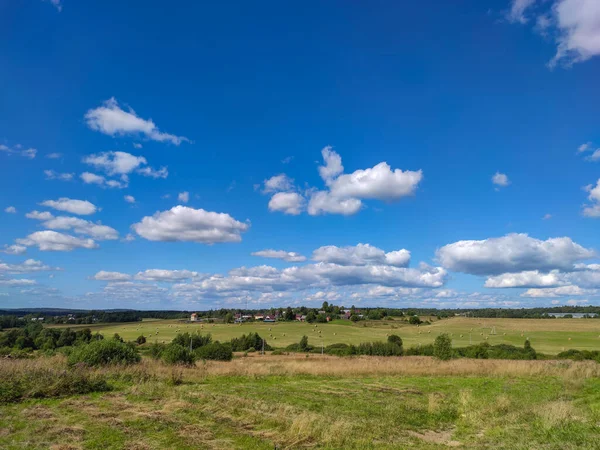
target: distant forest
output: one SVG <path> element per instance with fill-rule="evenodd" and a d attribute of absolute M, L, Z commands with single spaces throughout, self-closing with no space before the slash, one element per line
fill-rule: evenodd
<path fill-rule="evenodd" d="M 342 311 L 351 311 L 352 315 L 363 320 L 381 320 L 387 317 L 434 316 L 441 318 L 453 317 L 457 315 L 478 318 L 525 318 L 554 319 L 550 314 L 558 313 L 569 314 L 600 315 L 600 306 L 567 306 L 513 309 L 494 308 L 476 309 L 394 308 L 361 308 L 330 305 L 326 302 L 319 308 L 300 307 L 294 308 L 238 309 L 223 309 L 202 311 L 177 311 L 161 310 L 153 311 L 131 310 L 75 310 L 50 308 L 20 309 L 0 309 L 0 329 L 19 327 L 34 320 L 43 319 L 43 323 L 60 324 L 84 324 L 126 322 L 136 322 L 146 318 L 165 319 L 188 319 L 192 312 L 198 313 L 198 318 L 213 319 L 228 321 L 236 314 L 244 314 L 251 315 L 259 313 L 274 314 L 282 320 L 293 320 L 296 314 L 319 317 L 327 316 L 333 319 L 339 318 Z"/>

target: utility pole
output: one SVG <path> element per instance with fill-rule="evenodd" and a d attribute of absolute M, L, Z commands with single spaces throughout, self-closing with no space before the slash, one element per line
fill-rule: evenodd
<path fill-rule="evenodd" d="M 262 355 L 266 354 L 265 353 L 265 348 L 264 350 L 265 344 L 265 340 L 263 337 L 262 342 Z"/>

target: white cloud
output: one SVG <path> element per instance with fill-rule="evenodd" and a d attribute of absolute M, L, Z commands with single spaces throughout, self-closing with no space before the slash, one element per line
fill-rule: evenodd
<path fill-rule="evenodd" d="M 10 155 L 14 154 L 25 157 L 29 159 L 34 159 L 38 151 L 34 148 L 23 149 L 21 145 L 17 145 L 12 148 L 0 143 L 0 151 Z"/>
<path fill-rule="evenodd" d="M 114 229 L 100 223 L 95 223 L 74 217 L 61 216 L 55 217 L 48 213 L 40 213 L 35 211 L 28 213 L 25 217 L 41 220 L 43 220 L 42 225 L 48 229 L 59 230 L 72 230 L 78 234 L 84 234 L 89 236 L 96 240 L 117 240 L 120 234 Z"/>
<path fill-rule="evenodd" d="M 541 218 L 544 220 L 548 220 L 552 218 L 552 215 L 548 213 L 546 214 Z"/>
<path fill-rule="evenodd" d="M 62 10 L 62 0 L 46 0 L 50 3 L 56 8 L 58 12 L 61 12 Z"/>
<path fill-rule="evenodd" d="M 38 283 L 34 280 L 28 279 L 0 279 L 0 285 L 11 287 L 14 287 L 29 286 L 37 284 Z"/>
<path fill-rule="evenodd" d="M 522 297 L 537 298 L 550 298 L 568 296 L 573 296 L 594 295 L 598 292 L 596 290 L 588 289 L 582 289 L 581 287 L 573 285 L 568 285 L 552 288 L 535 288 L 529 289 L 525 292 L 521 294 Z"/>
<path fill-rule="evenodd" d="M 590 185 L 584 189 L 589 193 L 588 199 L 592 204 L 584 205 L 583 214 L 586 217 L 600 217 L 600 179 L 598 179 L 596 186 Z"/>
<path fill-rule="evenodd" d="M 57 210 L 69 212 L 74 214 L 83 215 L 88 215 L 93 214 L 97 211 L 97 207 L 89 201 L 82 200 L 78 200 L 67 198 L 60 198 L 57 200 L 47 200 L 41 203 L 42 206 L 46 206 Z"/>
<path fill-rule="evenodd" d="M 103 176 L 102 176 L 88 172 L 83 172 L 80 177 L 84 183 L 89 184 L 96 184 L 102 187 L 106 187 L 119 189 L 128 188 L 128 181 L 118 180 L 108 180 Z"/>
<path fill-rule="evenodd" d="M 4 209 L 4 210 L 6 213 L 15 214 L 17 211 L 15 207 L 13 206 L 9 206 Z"/>
<path fill-rule="evenodd" d="M 51 267 L 45 264 L 40 261 L 32 259 L 26 259 L 23 263 L 19 264 L 9 264 L 0 262 L 0 272 L 15 273 L 28 273 L 44 271 L 49 271 L 62 270 L 59 268 Z"/>
<path fill-rule="evenodd" d="M 493 175 L 492 180 L 493 184 L 500 187 L 504 187 L 509 186 L 510 182 L 506 174 L 505 174 L 497 172 Z"/>
<path fill-rule="evenodd" d="M 287 175 L 283 173 L 272 177 L 264 181 L 264 186 L 263 193 L 271 193 L 284 191 L 288 191 L 293 189 L 293 180 L 288 177 Z"/>
<path fill-rule="evenodd" d="M 319 173 L 321 177 L 325 182 L 327 186 L 332 182 L 335 177 L 342 173 L 344 169 L 340 155 L 337 152 L 333 151 L 331 146 L 326 146 L 321 151 L 322 155 L 325 165 L 319 167 Z"/>
<path fill-rule="evenodd" d="M 359 266 L 366 265 L 387 265 L 399 267 L 406 267 L 410 262 L 410 252 L 404 249 L 387 253 L 376 247 L 366 244 L 360 244 L 346 247 L 328 246 L 320 247 L 313 252 L 312 260 L 328 263 L 332 263 L 346 266 L 351 265 Z"/>
<path fill-rule="evenodd" d="M 143 119 L 137 116 L 133 109 L 129 108 L 129 111 L 123 111 L 114 97 L 102 103 L 104 104 L 97 108 L 88 110 L 85 116 L 86 123 L 92 129 L 111 136 L 138 135 L 142 135 L 149 139 L 161 142 L 169 142 L 175 145 L 179 145 L 182 142 L 190 140 L 184 137 L 161 132 L 159 130 L 151 119 Z"/>
<path fill-rule="evenodd" d="M 178 194 L 178 201 L 184 203 L 188 203 L 189 199 L 189 192 L 185 191 Z"/>
<path fill-rule="evenodd" d="M 568 66 L 574 63 L 585 61 L 600 54 L 600 3 L 596 0 L 555 0 L 552 10 L 558 33 L 556 54 L 549 64 L 551 68 L 561 63 Z"/>
<path fill-rule="evenodd" d="M 250 227 L 249 223 L 243 223 L 236 220 L 228 214 L 224 213 L 209 212 L 202 209 L 195 209 L 183 206 L 176 206 L 170 210 L 156 213 L 152 216 L 146 216 L 138 223 L 132 225 L 132 229 L 143 238 L 153 241 L 189 241 L 210 244 L 225 242 L 240 242 L 242 233 Z"/>
<path fill-rule="evenodd" d="M 352 215 L 358 212 L 362 206 L 361 200 L 354 198 L 341 199 L 337 197 L 332 196 L 329 191 L 317 191 L 311 194 L 311 195 L 307 210 L 309 215 L 318 215 L 330 213 L 331 214 Z"/>
<path fill-rule="evenodd" d="M 510 272 L 519 272 L 533 270 L 547 271 L 555 269 L 571 270 L 575 262 L 595 257 L 595 252 L 574 242 L 569 237 L 552 238 L 544 241 L 529 237 L 527 234 L 509 234 L 499 238 L 490 238 L 483 240 L 464 240 L 449 244 L 437 250 L 436 255 L 442 266 L 450 270 L 478 275 L 495 275 Z"/>
<path fill-rule="evenodd" d="M 30 212 L 25 215 L 28 218 L 38 220 L 50 220 L 54 218 L 54 217 L 51 213 L 46 211 L 44 212 L 40 212 L 36 210 Z"/>
<path fill-rule="evenodd" d="M 508 21 L 524 24 L 528 21 L 528 19 L 525 14 L 527 10 L 533 6 L 536 0 L 512 0 L 511 9 L 507 15 Z"/>
<path fill-rule="evenodd" d="M 550 287 L 559 286 L 564 283 L 562 276 L 558 271 L 553 271 L 549 273 L 542 273 L 536 269 L 532 271 L 525 271 L 517 273 L 507 273 L 487 278 L 484 286 L 488 288 L 504 288 L 527 287 Z"/>
<path fill-rule="evenodd" d="M 162 282 L 176 282 L 184 280 L 197 278 L 200 274 L 197 272 L 186 270 L 169 270 L 153 269 L 149 269 L 142 272 L 138 272 L 135 276 L 135 279 L 138 280 Z"/>
<path fill-rule="evenodd" d="M 48 230 L 41 231 L 35 232 L 22 239 L 17 239 L 16 243 L 27 247 L 36 246 L 42 251 L 71 251 L 77 248 L 82 248 L 91 249 L 99 247 L 92 239 L 83 239 L 57 232 Z"/>
<path fill-rule="evenodd" d="M 16 255 L 20 255 L 26 253 L 26 247 L 19 245 L 5 245 L 3 250 L 0 251 L 7 254 Z"/>
<path fill-rule="evenodd" d="M 135 156 L 127 152 L 115 151 L 88 155 L 83 160 L 84 163 L 95 167 L 96 169 L 101 170 L 111 176 L 116 175 L 125 175 L 129 174 L 139 167 L 147 164 L 147 160 L 141 156 Z"/>
<path fill-rule="evenodd" d="M 142 144 L 138 143 L 133 143 L 133 147 L 137 149 L 141 149 L 143 147 Z"/>
<path fill-rule="evenodd" d="M 300 194 L 293 192 L 277 192 L 270 200 L 268 205 L 269 211 L 279 211 L 291 215 L 299 215 L 303 211 L 305 204 L 305 199 Z"/>
<path fill-rule="evenodd" d="M 132 204 L 136 202 L 135 198 L 133 196 L 129 195 L 125 195 L 124 198 L 125 201 Z"/>
<path fill-rule="evenodd" d="M 44 170 L 44 174 L 45 174 L 47 180 L 54 180 L 69 181 L 73 180 L 75 174 L 71 173 L 58 173 L 53 170 Z"/>
<path fill-rule="evenodd" d="M 58 159 L 62 157 L 63 156 L 62 153 L 54 152 L 55 153 L 50 153 L 46 155 L 46 158 L 53 159 Z"/>
<path fill-rule="evenodd" d="M 306 257 L 295 252 L 290 252 L 282 250 L 278 250 L 266 249 L 268 250 L 263 250 L 252 253 L 252 256 L 256 256 L 266 258 L 272 258 L 279 259 L 290 262 L 301 262 L 306 260 Z"/>
<path fill-rule="evenodd" d="M 99 271 L 91 278 L 100 281 L 126 281 L 131 279 L 130 275 L 118 272 L 103 271 Z"/>
<path fill-rule="evenodd" d="M 590 161 L 595 162 L 600 161 L 600 148 L 597 148 L 589 157 L 585 158 Z"/>
<path fill-rule="evenodd" d="M 351 198 L 372 199 L 377 199 L 385 201 L 389 201 L 398 200 L 403 197 L 413 195 L 419 183 L 422 179 L 422 171 L 403 171 L 399 169 L 391 170 L 390 166 L 386 163 L 382 162 L 371 168 L 363 170 L 358 170 L 350 174 L 341 175 L 337 178 L 329 183 L 331 195 L 341 199 Z"/>
<path fill-rule="evenodd" d="M 168 177 L 168 169 L 165 167 L 161 167 L 161 168 L 157 170 L 150 167 L 144 167 L 139 169 L 135 172 L 144 176 L 153 178 L 157 179 L 159 178 L 163 178 L 163 179 Z"/>
<path fill-rule="evenodd" d="M 590 141 L 579 146 L 577 150 L 577 153 L 582 153 L 587 151 L 591 149 L 592 148 L 592 144 Z"/>

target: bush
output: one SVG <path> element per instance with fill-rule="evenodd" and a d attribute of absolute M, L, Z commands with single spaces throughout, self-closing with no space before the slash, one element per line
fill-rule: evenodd
<path fill-rule="evenodd" d="M 193 350 L 208 344 L 212 343 L 212 335 L 208 334 L 204 336 L 200 334 L 191 334 L 186 332 L 178 335 L 172 340 L 172 344 L 177 344 L 190 349 L 190 341 L 192 349 Z"/>
<path fill-rule="evenodd" d="M 452 345 L 451 340 L 448 334 L 444 333 L 436 337 L 433 347 L 433 356 L 441 360 L 449 360 L 452 356 Z"/>
<path fill-rule="evenodd" d="M 142 335 L 140 335 L 136 340 L 136 341 L 138 345 L 142 345 L 146 343 L 146 337 Z"/>
<path fill-rule="evenodd" d="M 280 355 L 284 355 L 286 354 L 283 350 L 279 349 L 275 349 L 277 350 L 272 351 L 271 355 L 277 356 Z"/>
<path fill-rule="evenodd" d="M 148 353 L 152 358 L 156 359 L 160 359 L 162 355 L 162 353 L 165 349 L 167 345 L 160 343 L 156 342 L 149 345 Z"/>
<path fill-rule="evenodd" d="M 427 344 L 429 345 L 425 345 L 417 347 L 412 347 L 406 350 L 405 355 L 408 356 L 433 356 L 434 354 L 434 346 L 431 344 Z"/>
<path fill-rule="evenodd" d="M 363 343 L 359 344 L 356 348 L 356 354 L 362 355 L 377 356 L 401 356 L 403 352 L 402 347 L 394 343 L 384 342 L 374 342 L 370 343 Z"/>
<path fill-rule="evenodd" d="M 263 338 L 257 333 L 250 333 L 247 335 L 243 335 L 238 338 L 233 338 L 230 342 L 231 347 L 233 351 L 246 351 L 252 348 L 263 350 Z M 269 352 L 273 348 L 267 344 L 266 339 L 264 342 L 264 350 Z"/>
<path fill-rule="evenodd" d="M 91 366 L 100 366 L 110 364 L 130 364 L 139 362 L 141 358 L 133 346 L 123 343 L 118 340 L 109 340 L 93 341 L 88 344 L 74 347 L 68 356 L 68 362 L 70 366 L 78 363 L 82 363 Z"/>
<path fill-rule="evenodd" d="M 409 323 L 414 325 L 418 325 L 422 323 L 421 319 L 417 316 L 416 315 L 412 315 L 409 319 Z"/>
<path fill-rule="evenodd" d="M 189 349 L 179 344 L 171 343 L 164 348 L 160 354 L 161 358 L 166 364 L 175 365 L 179 364 L 184 365 L 192 365 L 195 361 L 195 357 L 194 353 L 190 352 Z"/>
<path fill-rule="evenodd" d="M 196 354 L 197 357 L 204 360 L 230 361 L 233 357 L 233 353 L 230 345 L 222 344 L 218 342 L 213 342 L 215 343 L 208 344 L 197 349 Z"/>
<path fill-rule="evenodd" d="M 401 338 L 397 335 L 390 335 L 387 340 L 388 342 L 389 343 L 398 345 L 401 348 L 403 348 L 403 342 Z"/>

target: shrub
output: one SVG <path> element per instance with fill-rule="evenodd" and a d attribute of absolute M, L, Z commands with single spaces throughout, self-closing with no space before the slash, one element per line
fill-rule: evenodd
<path fill-rule="evenodd" d="M 243 335 L 238 338 L 233 338 L 230 342 L 231 347 L 233 351 L 246 351 L 252 348 L 263 350 L 263 338 L 257 333 L 250 333 L 247 335 Z M 272 347 L 264 340 L 264 350 L 268 351 L 272 350 Z"/>
<path fill-rule="evenodd" d="M 432 344 L 427 344 L 429 345 L 426 345 L 415 347 L 408 348 L 405 352 L 406 357 L 407 356 L 433 356 L 434 354 L 434 348 Z"/>
<path fill-rule="evenodd" d="M 146 337 L 142 335 L 140 335 L 136 340 L 136 341 L 138 345 L 142 345 L 146 343 Z"/>
<path fill-rule="evenodd" d="M 177 344 L 187 348 L 189 348 L 191 343 L 192 350 L 203 346 L 208 344 L 212 342 L 212 335 L 208 334 L 204 336 L 198 333 L 192 334 L 186 332 L 178 335 L 172 340 L 172 344 Z"/>
<path fill-rule="evenodd" d="M 441 360 L 449 360 L 452 356 L 452 345 L 451 340 L 448 334 L 444 333 L 436 337 L 433 347 L 433 356 Z"/>
<path fill-rule="evenodd" d="M 387 340 L 388 342 L 389 343 L 398 345 L 401 349 L 403 346 L 403 342 L 401 338 L 397 335 L 390 335 Z"/>
<path fill-rule="evenodd" d="M 179 364 L 184 365 L 192 365 L 195 361 L 195 357 L 194 353 L 189 351 L 189 349 L 179 344 L 171 343 L 165 347 L 161 353 L 161 358 L 166 364 L 175 365 Z"/>
<path fill-rule="evenodd" d="M 417 316 L 416 315 L 412 315 L 409 319 L 409 323 L 414 325 L 418 325 L 422 323 L 421 319 Z"/>
<path fill-rule="evenodd" d="M 156 342 L 149 345 L 148 353 L 152 358 L 156 359 L 160 359 L 162 355 L 162 353 L 166 347 L 166 345 L 161 343 Z"/>
<path fill-rule="evenodd" d="M 218 342 L 213 342 L 215 343 L 208 344 L 197 349 L 196 354 L 198 358 L 205 360 L 230 361 L 233 357 L 233 353 L 230 345 L 222 344 Z"/>
<path fill-rule="evenodd" d="M 300 350 L 305 352 L 309 350 L 308 339 L 308 338 L 305 334 L 301 339 L 299 343 L 299 346 Z"/>
<path fill-rule="evenodd" d="M 373 342 L 371 343 L 363 343 L 359 344 L 356 348 L 356 354 L 362 355 L 379 356 L 401 356 L 403 352 L 402 351 L 402 347 L 394 343 L 384 342 Z"/>
<path fill-rule="evenodd" d="M 271 355 L 277 356 L 280 355 L 284 355 L 286 354 L 283 350 L 279 349 L 275 349 L 277 350 L 272 351 Z"/>
<path fill-rule="evenodd" d="M 109 340 L 93 341 L 88 344 L 74 347 L 68 356 L 68 362 L 70 366 L 78 363 L 82 363 L 91 366 L 100 366 L 110 364 L 130 364 L 139 362 L 141 358 L 133 346 L 113 339 Z"/>

